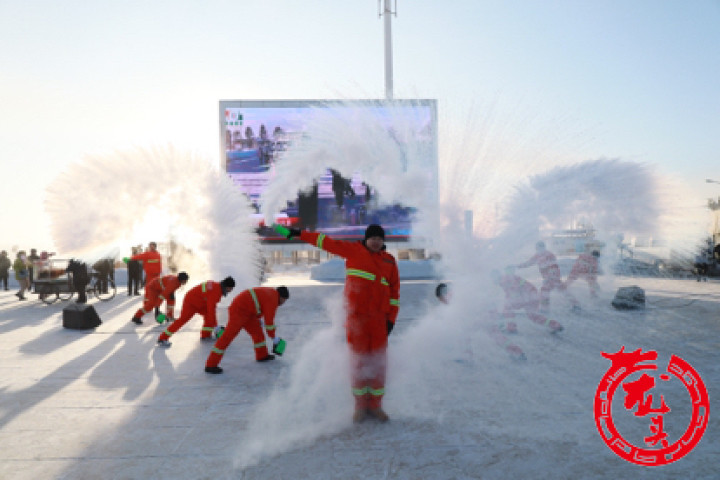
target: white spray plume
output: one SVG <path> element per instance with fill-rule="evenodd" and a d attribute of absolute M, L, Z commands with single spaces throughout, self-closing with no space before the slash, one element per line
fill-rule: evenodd
<path fill-rule="evenodd" d="M 348 419 L 352 411 L 352 401 L 350 390 L 348 351 L 343 328 L 344 313 L 341 300 L 339 297 L 324 300 L 326 315 L 334 320 L 333 325 L 318 332 L 305 342 L 294 357 L 286 356 L 283 360 L 293 362 L 288 372 L 279 381 L 279 385 L 256 410 L 243 434 L 234 467 L 242 469 L 260 463 L 263 459 L 313 442 L 321 435 L 341 430 L 349 424 Z"/>
<path fill-rule="evenodd" d="M 193 282 L 233 275 L 239 289 L 255 286 L 259 277 L 259 243 L 250 219 L 252 211 L 247 201 L 227 176 L 212 166 L 211 161 L 190 152 L 180 152 L 171 147 L 116 151 L 110 154 L 89 156 L 68 168 L 51 183 L 46 192 L 46 208 L 52 220 L 51 230 L 60 256 L 72 256 L 90 263 L 102 257 L 119 258 L 130 255 L 132 245 L 146 245 L 151 241 L 176 247 L 173 261 L 177 269 L 187 271 Z"/>
<path fill-rule="evenodd" d="M 508 412 L 498 424 L 503 428 L 530 405 L 541 416 L 556 393 L 543 384 L 546 369 L 564 370 L 567 357 L 509 372 L 509 357 L 487 332 L 495 318 L 490 311 L 502 307 L 503 293 L 489 280 L 489 270 L 522 261 L 534 252 L 534 245 L 545 229 L 567 228 L 583 220 L 607 236 L 624 231 L 651 234 L 662 231 L 664 225 L 686 225 L 684 237 L 694 234 L 678 209 L 670 208 L 664 197 L 670 183 L 648 165 L 614 159 L 582 161 L 581 155 L 554 155 L 558 150 L 517 137 L 514 148 L 500 148 L 513 142 L 508 133 L 501 135 L 502 145 L 497 145 L 492 120 L 478 130 L 472 122 L 441 138 L 439 143 L 455 147 L 440 149 L 440 205 L 426 205 L 421 185 L 409 190 L 407 184 L 417 180 L 412 167 L 404 171 L 402 152 L 377 122 L 367 118 L 336 119 L 320 114 L 305 142 L 287 156 L 262 201 L 265 215 L 272 215 L 330 166 L 348 177 L 359 170 L 385 199 L 401 199 L 404 205 L 427 209 L 422 222 L 440 211 L 441 229 L 429 222 L 413 225 L 413 229 L 437 236 L 436 249 L 442 257 L 441 274 L 452 282 L 453 297 L 450 305 L 440 305 L 430 293 L 427 303 L 416 308 L 420 313 L 407 319 L 401 293 L 399 323 L 412 322 L 390 338 L 386 407 L 393 419 L 434 419 L 440 421 L 447 412 L 474 412 L 479 404 L 493 411 Z M 352 399 L 347 396 L 347 384 L 336 377 L 333 366 L 346 367 L 341 345 L 331 343 L 328 330 L 310 338 L 290 370 L 289 384 L 272 392 L 269 402 L 259 406 L 238 450 L 238 468 L 258 464 L 266 457 L 311 443 L 322 436 L 335 434 L 348 425 Z M 540 328 L 528 322 L 523 327 L 533 356 L 542 356 L 549 345 Z M 472 210 L 479 221 L 471 235 L 462 228 L 462 211 Z M 336 305 L 323 313 L 331 318 L 343 317 Z M 537 400 L 528 400 L 526 391 L 541 392 Z M 573 357 L 569 363 L 586 359 Z M 326 412 L 319 418 L 318 408 Z M 542 431 L 531 434 L 542 437 Z"/>
<path fill-rule="evenodd" d="M 432 157 L 434 147 L 432 143 L 417 141 L 418 136 L 428 135 L 431 126 L 423 119 L 415 118 L 416 113 L 406 107 L 384 109 L 385 115 L 380 115 L 372 102 L 358 108 L 355 102 L 352 108 L 314 108 L 303 137 L 297 140 L 277 161 L 276 175 L 262 195 L 261 202 L 266 224 L 272 224 L 274 214 L 283 209 L 287 201 L 296 199 L 298 191 L 306 191 L 312 187 L 312 182 L 330 168 L 337 170 L 344 177 L 350 178 L 356 173 L 379 194 L 379 203 L 386 205 L 401 203 L 405 205 L 422 206 L 428 203 L 428 188 L 431 188 L 432 177 L 428 175 L 427 167 Z"/>

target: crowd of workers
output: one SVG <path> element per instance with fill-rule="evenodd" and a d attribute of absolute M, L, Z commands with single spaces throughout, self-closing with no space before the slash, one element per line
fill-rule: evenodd
<path fill-rule="evenodd" d="M 230 301 L 226 326 L 218 325 L 217 306 L 235 287 L 235 281 L 230 275 L 221 280 L 207 280 L 193 286 L 185 293 L 179 318 L 175 318 L 175 294 L 191 280 L 186 272 L 163 275 L 163 261 L 155 242 L 150 242 L 147 249 L 133 248 L 131 256 L 123 258 L 128 270 L 128 296 L 140 295 L 139 290 L 144 285 L 143 302 L 130 321 L 140 326 L 146 314 L 152 313 L 157 322 L 166 326 L 157 339 L 157 347 L 171 348 L 170 338 L 196 315 L 203 317 L 200 340 L 215 342 L 206 360 L 205 373 L 222 374 L 221 360 L 232 342 L 243 329 L 251 337 L 256 361 L 266 362 L 283 353 L 286 343 L 276 334 L 275 313 L 291 296 L 287 287 L 255 287 L 242 290 Z M 345 285 L 346 337 L 350 355 L 350 376 L 354 405 L 353 422 L 360 422 L 372 418 L 384 423 L 389 418 L 381 406 L 385 390 L 388 338 L 393 330 L 398 314 L 400 285 L 396 260 L 386 249 L 384 228 L 375 224 L 367 227 L 363 241 L 341 241 L 318 232 L 282 229 L 287 238 L 296 238 L 345 259 L 346 273 Z M 518 333 L 517 323 L 508 320 L 522 310 L 532 322 L 546 328 L 553 335 L 563 330 L 561 323 L 547 317 L 551 291 L 556 290 L 566 296 L 575 311 L 580 305 L 567 288 L 578 279 L 586 280 L 592 297 L 598 296 L 599 251 L 582 252 L 577 258 L 564 282 L 555 256 L 541 241 L 536 244 L 536 253 L 526 261 L 492 273 L 493 281 L 505 292 L 503 311 L 489 311 L 488 334 L 514 358 L 526 359 L 523 349 L 509 341 L 506 335 Z M 33 268 L 41 268 L 52 255 L 44 252 L 33 261 L 34 249 L 29 257 L 21 250 L 12 266 L 21 289 L 16 295 L 22 300 L 31 287 Z M 68 266 L 80 295 L 79 302 L 85 302 L 83 283 L 87 283 L 88 265 L 74 258 Z M 543 281 L 540 289 L 516 274 L 516 269 L 537 266 Z M 110 278 L 114 269 L 114 260 L 104 259 L 91 266 L 104 278 Z M 7 290 L 7 271 L 11 265 L 4 250 L 0 255 L 0 284 Z M 443 303 L 450 303 L 449 285 L 442 283 L 436 289 L 437 298 Z M 164 302 L 165 313 L 159 312 Z"/>
<path fill-rule="evenodd" d="M 227 348 L 243 329 L 251 337 L 256 361 L 263 362 L 273 360 L 284 351 L 285 341 L 277 335 L 274 319 L 278 308 L 290 298 L 290 292 L 286 286 L 248 288 L 238 293 L 230 303 L 226 325 L 218 326 L 216 310 L 218 303 L 235 288 L 235 280 L 229 276 L 220 281 L 208 280 L 193 286 L 184 295 L 180 316 L 175 318 L 175 297 L 177 290 L 191 281 L 186 271 L 163 276 L 162 255 L 158 252 L 156 242 L 151 242 L 145 252 L 134 249 L 132 255 L 123 259 L 128 268 L 128 295 L 138 295 L 141 283 L 140 272 L 144 273 L 144 290 L 142 306 L 135 312 L 131 320 L 135 325 L 142 325 L 144 316 L 152 312 L 157 323 L 167 325 L 157 339 L 157 347 L 171 348 L 170 337 L 176 333 L 196 314 L 204 317 L 200 340 L 215 340 L 205 365 L 205 373 L 218 374 L 224 372 L 220 365 Z M 387 364 L 387 338 L 392 331 L 397 317 L 399 304 L 399 276 L 395 258 L 385 250 L 385 230 L 379 225 L 369 225 L 361 242 L 335 240 L 323 234 L 292 229 L 286 234 L 289 238 L 294 236 L 321 249 L 345 258 L 347 275 L 345 293 L 347 311 L 346 335 L 351 357 L 351 385 L 355 404 L 353 420 L 359 423 L 370 417 L 384 423 L 389 418 L 382 408 Z M 67 268 L 78 292 L 85 292 L 88 268 L 80 259 L 71 259 Z M 18 252 L 17 271 L 21 278 L 32 278 L 29 272 L 21 272 L 34 264 L 25 258 L 24 252 Z M 18 296 L 22 299 L 30 284 L 22 283 Z M 165 312 L 159 312 L 164 302 Z M 79 297 L 81 303 L 87 300 L 83 297 Z"/>

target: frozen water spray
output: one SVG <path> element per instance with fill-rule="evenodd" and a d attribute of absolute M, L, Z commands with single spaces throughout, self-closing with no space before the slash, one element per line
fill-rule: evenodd
<path fill-rule="evenodd" d="M 259 277 L 260 249 L 250 218 L 251 210 L 246 200 L 224 173 L 213 167 L 209 159 L 187 152 L 180 152 L 171 147 L 147 149 L 138 149 L 88 157 L 70 167 L 51 183 L 46 192 L 46 208 L 52 220 L 51 228 L 55 243 L 62 255 L 70 255 L 90 262 L 103 257 L 119 258 L 129 255 L 131 246 L 151 242 L 174 244 L 180 253 L 173 260 L 178 269 L 188 271 L 192 281 L 217 280 L 232 274 L 241 290 L 256 285 Z"/>
<path fill-rule="evenodd" d="M 347 177 L 356 173 L 377 188 L 383 202 L 399 201 L 422 212 L 412 229 L 426 238 L 442 257 L 442 276 L 453 281 L 453 302 L 445 307 L 428 298 L 426 314 L 414 319 L 405 331 L 391 337 L 386 403 L 390 416 L 441 421 L 447 413 L 472 416 L 482 406 L 510 417 L 528 407 L 527 390 L 543 393 L 530 404 L 541 414 L 551 393 L 542 382 L 547 365 L 508 373 L 509 360 L 486 333 L 490 311 L 501 306 L 502 295 L 489 279 L 489 271 L 517 261 L 530 250 L 545 231 L 564 228 L 580 220 L 593 225 L 606 239 L 619 232 L 660 233 L 663 219 L 672 219 L 675 227 L 684 220 L 664 195 L 670 191 L 665 180 L 648 166 L 620 160 L 555 160 L 546 150 L 528 161 L 528 140 L 518 139 L 523 148 L 503 149 L 493 143 L 493 135 L 461 126 L 439 141 L 455 144 L 452 155 L 441 149 L 440 168 L 440 203 L 428 194 L 427 152 L 417 146 L 408 122 L 399 117 L 388 123 L 365 112 L 341 118 L 320 110 L 301 141 L 288 150 L 263 197 L 262 206 L 267 221 L 301 190 L 307 189 L 326 168 L 335 168 Z M 239 444 L 236 467 L 243 468 L 260 463 L 262 459 L 336 433 L 350 425 L 351 400 L 339 370 L 347 367 L 346 348 L 328 329 L 310 338 L 291 366 L 287 381 L 272 393 L 269 400 L 258 407 Z M 474 210 L 480 222 L 471 238 L 463 231 L 457 215 L 468 208 Z M 340 325 L 345 314 L 337 303 L 321 313 Z M 403 321 L 403 300 L 401 295 L 400 321 Z"/>

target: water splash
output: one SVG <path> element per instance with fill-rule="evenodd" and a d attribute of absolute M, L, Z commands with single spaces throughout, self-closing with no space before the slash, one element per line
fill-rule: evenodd
<path fill-rule="evenodd" d="M 453 281 L 453 303 L 442 307 L 430 296 L 423 311 L 404 332 L 391 337 L 386 405 L 393 417 L 442 420 L 448 412 L 476 412 L 480 404 L 512 423 L 529 407 L 542 416 L 557 393 L 542 382 L 548 369 L 567 374 L 567 364 L 592 361 L 582 357 L 582 349 L 568 349 L 542 364 L 508 374 L 508 358 L 486 333 L 491 310 L 502 306 L 502 293 L 489 281 L 490 270 L 527 259 L 543 231 L 568 227 L 580 220 L 592 225 L 607 239 L 618 232 L 661 235 L 682 225 L 684 239 L 694 236 L 696 229 L 676 202 L 680 191 L 649 165 L 614 159 L 583 159 L 580 154 L 553 156 L 554 150 L 520 137 L 506 150 L 512 139 L 502 135 L 502 145 L 496 145 L 491 120 L 485 129 L 476 129 L 476 121 L 444 131 L 439 143 L 454 146 L 440 151 L 440 204 L 430 204 L 424 194 L 422 172 L 403 167 L 403 161 L 412 166 L 412 148 L 402 151 L 376 119 L 355 117 L 344 121 L 321 114 L 308 130 L 308 138 L 288 157 L 263 198 L 263 212 L 269 217 L 329 166 L 348 176 L 357 171 L 376 184 L 385 201 L 399 199 L 406 205 L 418 207 L 424 214 L 412 228 L 434 242 L 432 246 L 442 257 L 441 275 Z M 350 425 L 349 409 L 333 404 L 319 422 L 316 409 L 328 401 L 349 402 L 338 379 L 312 375 L 330 365 L 346 365 L 345 352 L 334 345 L 328 332 L 321 332 L 309 340 L 291 368 L 289 384 L 278 388 L 270 395 L 272 407 L 263 404 L 252 414 L 253 421 L 239 443 L 236 467 L 245 468 L 266 458 L 337 433 Z M 477 221 L 473 235 L 466 235 L 460 218 L 464 210 L 473 210 Z M 327 307 L 324 315 L 342 323 L 343 311 Z M 550 340 L 542 337 L 532 355 L 543 356 Z M 311 391 L 301 389 L 306 379 L 313 379 Z M 569 438 L 580 438 L 569 426 L 564 433 Z M 534 401 L 527 398 L 528 390 L 540 395 Z M 543 430 L 521 434 L 543 437 Z M 575 326 L 579 335 L 591 326 Z M 500 422 L 494 428 L 509 430 L 507 424 Z M 464 351 L 474 354 L 468 364 Z M 568 404 L 579 400 L 571 395 Z"/>
<path fill-rule="evenodd" d="M 297 141 L 278 161 L 275 175 L 261 197 L 262 209 L 267 224 L 272 223 L 274 214 L 283 209 L 287 201 L 296 199 L 298 191 L 308 191 L 312 186 L 312 181 L 319 178 L 328 167 L 334 169 L 349 179 L 356 173 L 368 184 L 375 188 L 379 195 L 378 202 L 385 205 L 399 203 L 429 209 L 436 201 L 434 181 L 427 169 L 434 155 L 434 144 L 427 141 L 418 141 L 419 138 L 429 139 L 428 133 L 432 127 L 417 112 L 406 107 L 389 108 L 379 112 L 372 102 L 365 105 L 352 104 L 353 108 L 335 108 L 315 107 L 305 128 L 306 135 Z"/>
<path fill-rule="evenodd" d="M 180 152 L 171 147 L 120 151 L 111 154 L 90 156 L 70 166 L 50 184 L 46 192 L 46 207 L 51 219 L 51 231 L 60 255 L 81 258 L 90 263 L 101 257 L 119 258 L 130 255 L 132 245 L 146 245 L 151 241 L 173 243 L 181 253 L 173 259 L 179 269 L 190 273 L 191 282 L 234 275 L 239 289 L 256 286 L 259 276 L 259 244 L 250 220 L 251 210 L 246 200 L 225 175 L 211 165 L 210 160 L 188 152 Z"/>

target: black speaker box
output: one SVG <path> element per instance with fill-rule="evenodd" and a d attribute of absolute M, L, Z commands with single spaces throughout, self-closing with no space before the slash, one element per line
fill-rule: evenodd
<path fill-rule="evenodd" d="M 645 293 L 643 289 L 637 286 L 631 286 L 629 287 L 623 287 L 619 288 L 612 302 L 613 307 L 620 310 L 624 310 L 645 309 Z"/>
<path fill-rule="evenodd" d="M 71 329 L 79 329 L 81 330 L 94 328 L 98 326 L 102 323 L 96 311 L 93 306 L 85 304 L 80 304 L 74 303 L 63 309 L 63 327 Z"/>

